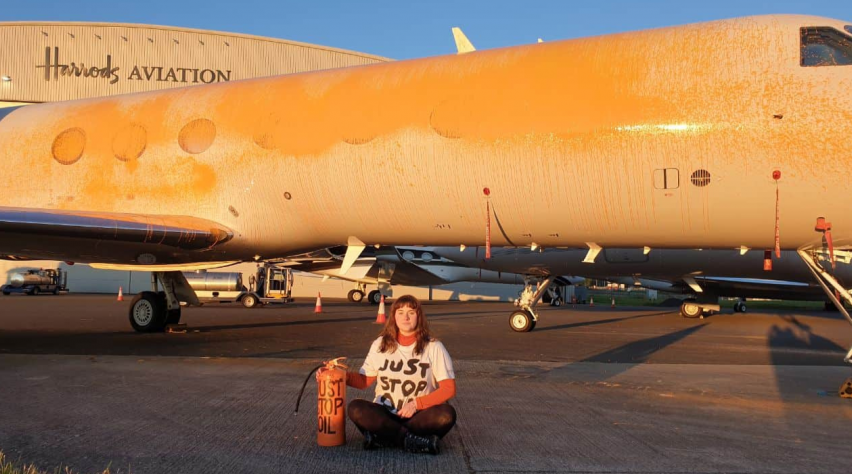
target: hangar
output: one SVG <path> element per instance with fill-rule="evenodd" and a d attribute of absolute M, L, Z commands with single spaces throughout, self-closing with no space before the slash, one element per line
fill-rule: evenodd
<path fill-rule="evenodd" d="M 284 74 L 385 62 L 388 58 L 334 48 L 285 40 L 232 33 L 147 25 L 106 23 L 0 22 L 0 106 L 6 106 L 78 99 Z"/>

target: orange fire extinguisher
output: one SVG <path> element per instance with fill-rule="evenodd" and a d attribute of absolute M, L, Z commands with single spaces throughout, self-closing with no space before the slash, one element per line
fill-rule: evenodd
<path fill-rule="evenodd" d="M 345 356 L 325 362 L 311 371 L 305 381 L 298 397 L 295 413 L 298 413 L 299 406 L 304 389 L 314 372 L 319 369 L 326 368 L 317 377 L 318 387 L 317 410 L 317 443 L 321 446 L 340 446 L 346 443 L 345 433 L 346 375 L 348 367 L 344 364 Z"/>

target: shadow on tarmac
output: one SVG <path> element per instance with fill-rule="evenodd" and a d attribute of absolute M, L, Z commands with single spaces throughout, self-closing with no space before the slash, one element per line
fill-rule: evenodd
<path fill-rule="evenodd" d="M 652 354 L 659 351 L 664 348 L 681 340 L 705 327 L 708 323 L 699 325 L 662 335 L 631 342 L 621 346 L 582 360 L 581 362 L 598 362 L 611 363 L 640 364 L 646 362 Z"/>
<path fill-rule="evenodd" d="M 674 314 L 670 311 L 664 312 L 641 314 L 619 318 L 612 318 L 600 320 L 585 321 L 560 325 L 537 328 L 536 331 L 548 331 L 553 330 L 568 329 L 577 327 L 598 325 L 602 324 L 615 323 L 635 319 L 663 315 Z"/>

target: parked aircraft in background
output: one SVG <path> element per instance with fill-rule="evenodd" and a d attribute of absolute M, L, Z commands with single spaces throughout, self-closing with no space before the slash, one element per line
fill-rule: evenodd
<path fill-rule="evenodd" d="M 852 243 L 852 200 L 848 199 L 848 178 L 852 169 L 849 112 L 852 108 L 852 67 L 852 28 L 846 22 L 811 16 L 762 16 L 340 69 L 0 110 L 0 187 L 0 254 L 14 257 L 90 262 L 104 268 L 153 270 L 164 293 L 144 292 L 132 302 L 130 316 L 141 331 L 159 331 L 179 308 L 179 299 L 195 298 L 180 270 L 216 267 L 239 261 L 273 259 L 346 243 L 345 273 L 367 245 L 467 245 L 588 248 L 587 261 L 594 261 L 601 248 L 693 248 L 798 250 L 830 298 L 852 296 L 812 258 L 813 249 L 848 249 Z M 552 281 L 549 277 L 513 317 L 535 322 L 534 304 Z M 32 187 L 31 176 L 38 175 L 47 185 Z"/>
<path fill-rule="evenodd" d="M 444 247 L 431 249 L 433 253 L 461 264 L 486 270 L 516 273 L 538 277 L 541 281 L 553 275 L 574 275 L 667 291 L 693 293 L 697 299 L 684 301 L 680 312 L 687 317 L 697 317 L 704 311 L 719 310 L 718 298 L 722 296 L 805 300 L 828 300 L 827 296 L 814 279 L 806 264 L 795 252 L 785 251 L 780 258 L 773 260 L 771 272 L 761 266 L 764 257 L 762 252 L 745 252 L 734 250 L 680 250 L 664 249 L 649 251 L 642 249 L 603 249 L 593 265 L 582 262 L 587 251 L 580 249 L 544 249 L 533 251 L 526 248 L 493 249 L 490 259 L 484 259 L 484 249 L 480 247 L 464 249 Z M 852 266 L 849 253 L 838 252 L 838 261 L 833 274 L 847 288 L 852 288 Z M 532 330 L 520 319 L 512 319 L 512 328 L 519 331 Z M 735 304 L 735 311 L 745 311 L 744 303 Z M 826 254 L 818 254 L 825 261 L 829 260 Z"/>
<path fill-rule="evenodd" d="M 366 295 L 368 303 L 379 304 L 382 295 L 392 296 L 392 285 L 420 286 L 441 285 L 459 282 L 473 282 L 511 284 L 525 284 L 525 275 L 467 266 L 442 257 L 430 248 L 414 247 L 388 247 L 377 249 L 367 248 L 347 273 L 341 274 L 341 263 L 345 257 L 346 247 L 336 247 L 288 258 L 281 264 L 297 270 L 353 282 L 358 286 L 348 293 L 348 299 L 353 302 L 360 302 Z M 585 279 L 565 277 L 557 279 L 557 284 L 566 285 L 582 283 Z M 376 285 L 377 289 L 367 292 L 367 286 Z"/>

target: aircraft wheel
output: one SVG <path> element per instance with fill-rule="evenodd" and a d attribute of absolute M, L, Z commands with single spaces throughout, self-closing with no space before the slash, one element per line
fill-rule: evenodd
<path fill-rule="evenodd" d="M 512 313 L 510 317 L 510 326 L 514 332 L 529 332 L 535 327 L 535 321 L 527 311 L 519 310 Z"/>
<path fill-rule="evenodd" d="M 241 301 L 242 305 L 246 308 L 253 308 L 257 306 L 259 301 L 258 302 L 258 298 L 254 295 L 252 294 L 248 294 L 242 297 Z"/>
<path fill-rule="evenodd" d="M 747 308 L 745 303 L 741 303 L 739 307 L 739 312 L 744 313 L 747 311 Z"/>
<path fill-rule="evenodd" d="M 696 304 L 692 302 L 684 302 L 681 307 L 680 311 L 682 316 L 688 318 L 696 318 L 702 315 L 702 311 L 701 307 Z"/>
<path fill-rule="evenodd" d="M 58 295 L 60 291 L 59 292 L 59 288 L 58 286 L 53 289 L 53 293 L 54 295 Z"/>
<path fill-rule="evenodd" d="M 166 323 L 167 316 L 165 308 L 161 305 L 161 299 L 158 294 L 148 291 L 137 294 L 131 302 L 129 313 L 129 320 L 133 328 L 138 332 L 157 332 L 162 331 Z"/>
<path fill-rule="evenodd" d="M 550 303 L 551 306 L 558 307 L 562 305 L 563 303 L 563 301 L 561 297 L 557 297 L 557 298 L 552 299 Z"/>
<path fill-rule="evenodd" d="M 9 296 L 10 294 L 10 292 L 3 291 L 2 294 L 5 296 Z"/>
<path fill-rule="evenodd" d="M 368 301 L 372 304 L 379 304 L 381 301 L 381 292 L 377 290 L 372 290 L 368 295 Z"/>
<path fill-rule="evenodd" d="M 541 301 L 546 304 L 552 304 L 553 299 L 550 294 L 546 291 L 545 291 L 541 298 Z"/>
<path fill-rule="evenodd" d="M 36 296 L 38 295 L 40 291 L 38 287 L 33 287 L 30 293 L 31 295 Z"/>
<path fill-rule="evenodd" d="M 364 293 L 359 290 L 355 289 L 349 291 L 347 297 L 350 302 L 354 302 L 357 303 L 362 301 L 364 297 Z"/>

